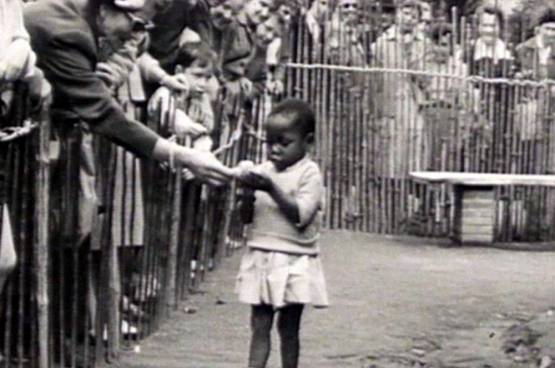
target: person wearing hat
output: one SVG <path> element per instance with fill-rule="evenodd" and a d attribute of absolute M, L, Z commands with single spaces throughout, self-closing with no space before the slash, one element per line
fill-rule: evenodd
<path fill-rule="evenodd" d="M 549 79 L 555 79 L 555 8 L 547 8 L 542 13 L 537 22 L 536 33 L 533 37 L 523 42 L 517 46 L 515 51 L 516 57 L 517 68 L 519 72 L 518 76 L 522 78 L 531 78 L 536 80 Z"/>
<path fill-rule="evenodd" d="M 552 85 L 545 88 L 522 88 L 517 105 L 514 110 L 514 132 L 522 140 L 520 144 L 527 153 L 531 164 L 527 166 L 527 173 L 537 173 L 542 161 L 542 132 L 546 129 L 545 125 L 551 120 L 546 117 L 553 113 L 553 104 L 555 100 L 552 96 L 555 89 Z M 534 36 L 516 46 L 515 56 L 516 78 L 527 79 L 539 81 L 547 79 L 551 80 L 555 79 L 555 8 L 546 7 L 541 13 L 537 21 Z"/>
<path fill-rule="evenodd" d="M 62 112 L 64 122 L 75 123 L 84 122 L 92 132 L 100 134 L 140 156 L 153 158 L 158 160 L 179 162 L 193 171 L 198 177 L 217 182 L 226 181 L 231 175 L 231 170 L 225 167 L 210 153 L 197 151 L 171 143 L 138 122 L 128 119 L 100 78 L 95 73 L 95 68 L 98 57 L 98 49 L 101 38 L 107 39 L 111 45 L 122 44 L 133 37 L 133 33 L 144 31 L 150 28 L 152 17 L 167 5 L 167 0 L 42 0 L 28 5 L 24 11 L 25 23 L 31 38 L 32 47 L 38 55 L 38 64 L 53 87 L 52 110 Z"/>

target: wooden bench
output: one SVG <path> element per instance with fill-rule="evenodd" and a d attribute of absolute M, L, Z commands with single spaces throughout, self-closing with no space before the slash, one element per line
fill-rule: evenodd
<path fill-rule="evenodd" d="M 530 175 L 508 174 L 471 173 L 455 172 L 424 172 L 411 172 L 411 177 L 416 181 L 422 183 L 445 183 L 453 185 L 454 195 L 454 219 L 452 233 L 454 241 L 460 244 L 477 243 L 493 243 L 496 217 L 496 202 L 494 192 L 494 186 L 512 186 L 516 185 L 529 186 L 542 186 L 555 187 L 555 175 Z"/>

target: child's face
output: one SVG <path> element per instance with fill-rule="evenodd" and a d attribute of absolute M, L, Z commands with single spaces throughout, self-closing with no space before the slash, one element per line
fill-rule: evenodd
<path fill-rule="evenodd" d="M 291 117 L 284 115 L 269 116 L 266 126 L 266 139 L 269 149 L 269 159 L 276 167 L 280 171 L 294 164 L 306 155 L 309 143 L 309 135 L 303 134 L 298 127 L 292 126 L 291 121 Z"/>
<path fill-rule="evenodd" d="M 205 93 L 208 87 L 210 80 L 212 76 L 212 66 L 202 67 L 193 63 L 190 67 L 186 68 L 183 72 L 189 84 L 190 91 L 189 92 L 192 97 L 197 97 Z"/>
<path fill-rule="evenodd" d="M 256 27 L 256 36 L 255 38 L 258 45 L 262 47 L 266 47 L 276 38 L 280 36 L 278 21 L 276 17 L 271 17 Z"/>
<path fill-rule="evenodd" d="M 279 7 L 277 13 L 281 22 L 285 25 L 290 25 L 291 21 L 293 10 L 290 6 L 283 4 Z"/>

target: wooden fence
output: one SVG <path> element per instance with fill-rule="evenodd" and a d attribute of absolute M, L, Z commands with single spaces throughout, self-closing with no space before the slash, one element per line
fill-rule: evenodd
<path fill-rule="evenodd" d="M 379 29 L 372 22 L 350 26 L 332 16 L 321 24 L 321 36 L 318 40 L 304 22 L 300 22 L 291 34 L 292 58 L 287 75 L 288 94 L 305 99 L 314 106 L 318 118 L 315 154 L 324 172 L 327 188 L 326 224 L 328 228 L 391 234 L 416 234 L 432 236 L 450 235 L 453 211 L 451 187 L 415 184 L 409 177 L 409 172 L 419 170 L 504 173 L 553 174 L 555 170 L 554 82 L 547 80 L 530 80 L 519 77 L 514 54 L 508 45 L 503 51 L 503 60 L 494 66 L 468 57 L 476 39 L 476 20 L 455 17 L 455 22 L 449 24 L 449 47 L 442 49 L 423 31 L 406 44 L 398 42 L 403 37 L 392 28 Z M 498 200 L 496 241 L 545 241 L 555 239 L 553 199 L 555 192 L 546 188 L 502 187 L 495 192 Z"/>
<path fill-rule="evenodd" d="M 14 127 L 33 126 L 27 134 L 9 142 L 2 142 L 2 192 L 8 205 L 18 263 L 1 294 L 0 317 L 0 352 L 3 364 L 12 367 L 92 367 L 116 361 L 122 349 L 131 349 L 168 319 L 179 303 L 197 290 L 207 274 L 242 244 L 243 226 L 235 215 L 236 187 L 210 188 L 183 174 L 180 168 L 174 171 L 158 163 L 139 159 L 105 140 L 92 135 L 82 126 L 57 125 L 46 109 L 36 116 L 29 117 L 24 92 L 17 92 L 12 115 L 7 120 Z M 264 104 L 255 102 L 252 112 L 243 111 L 233 120 L 217 151 L 219 157 L 230 167 L 248 156 L 259 157 L 260 142 L 254 138 L 261 129 L 255 118 L 264 112 Z M 129 115 L 146 122 L 144 105 L 131 103 L 120 90 L 119 99 Z M 148 119 L 156 130 L 158 119 Z M 175 98 L 176 107 L 181 99 Z"/>

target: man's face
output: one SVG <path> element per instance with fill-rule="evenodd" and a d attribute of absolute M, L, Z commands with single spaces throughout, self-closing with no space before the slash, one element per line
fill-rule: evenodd
<path fill-rule="evenodd" d="M 478 33 L 480 38 L 487 44 L 491 44 L 495 42 L 495 41 L 499 36 L 500 31 L 497 17 L 495 14 L 485 13 L 481 13 L 479 20 Z"/>
<path fill-rule="evenodd" d="M 242 2 L 238 0 L 223 0 L 215 1 L 211 4 L 210 9 L 210 15 L 212 23 L 216 28 L 222 30 L 228 27 L 235 19 L 237 15 L 243 6 Z"/>
<path fill-rule="evenodd" d="M 543 38 L 543 41 L 545 45 L 555 46 L 555 22 L 549 22 L 542 24 L 540 27 L 540 33 Z"/>
<path fill-rule="evenodd" d="M 357 22 L 359 13 L 358 12 L 359 9 L 358 4 L 358 0 L 341 0 L 338 5 L 342 21 L 349 24 L 353 24 Z"/>
<path fill-rule="evenodd" d="M 145 20 L 131 13 L 125 12 L 113 7 L 105 6 L 101 6 L 97 20 L 97 24 L 101 35 L 105 36 L 113 47 L 117 48 L 130 39 L 137 33 L 144 32 L 151 27 L 151 23 L 147 20 Z"/>
<path fill-rule="evenodd" d="M 270 8 L 272 5 L 272 0 L 248 0 L 245 5 L 244 10 L 248 21 L 252 26 L 256 26 L 261 23 L 268 19 L 270 14 Z"/>
<path fill-rule="evenodd" d="M 405 6 L 397 10 L 396 17 L 396 22 L 402 33 L 411 32 L 413 31 L 420 19 L 419 12 L 415 7 L 409 6 Z"/>

